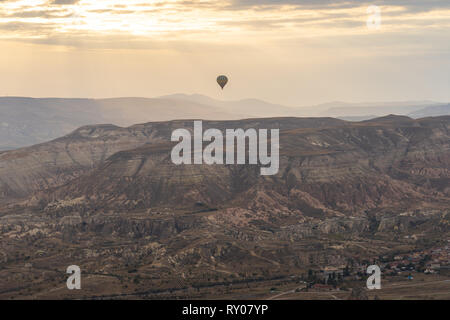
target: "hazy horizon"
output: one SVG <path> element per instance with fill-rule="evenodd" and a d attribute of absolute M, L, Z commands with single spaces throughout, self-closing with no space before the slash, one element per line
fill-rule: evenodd
<path fill-rule="evenodd" d="M 19 95 L 21 96 L 14 95 L 0 96 L 0 99 L 5 98 L 44 99 L 62 99 L 67 100 L 74 99 L 103 100 L 126 99 L 161 99 L 176 96 L 194 97 L 197 96 L 212 99 L 221 102 L 242 102 L 248 100 L 255 100 L 270 104 L 279 105 L 290 108 L 307 108 L 317 106 L 333 105 L 356 106 L 367 105 L 365 106 L 386 105 L 409 105 L 424 104 L 437 105 L 450 103 L 450 101 L 420 100 L 404 100 L 382 101 L 344 101 L 332 100 L 310 105 L 300 105 L 284 104 L 277 101 L 271 101 L 255 97 L 244 97 L 233 99 L 228 99 L 220 97 L 215 97 L 200 93 L 189 93 L 176 92 L 168 94 L 155 96 L 108 96 L 102 97 L 70 96 L 33 96 Z"/>

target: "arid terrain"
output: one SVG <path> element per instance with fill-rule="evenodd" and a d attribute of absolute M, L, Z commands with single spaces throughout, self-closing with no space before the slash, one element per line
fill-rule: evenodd
<path fill-rule="evenodd" d="M 275 176 L 260 176 L 259 165 L 174 165 L 170 158 L 172 130 L 179 128 L 192 130 L 193 119 L 146 123 L 125 128 L 109 125 L 86 126 L 53 141 L 0 153 L 0 299 L 46 299 L 83 298 L 88 299 L 153 298 L 330 299 L 367 298 L 357 290 L 365 287 L 365 268 L 371 264 L 381 265 L 384 283 L 381 290 L 367 292 L 368 298 L 393 299 L 449 299 L 450 229 L 450 116 L 417 119 L 392 115 L 361 122 L 352 122 L 331 118 L 273 118 L 203 122 L 204 128 L 251 128 L 280 128 L 280 170 Z M 79 265 L 82 273 L 82 290 L 66 289 L 68 265 Z"/>
<path fill-rule="evenodd" d="M 396 103 L 390 102 L 373 104 L 328 103 L 316 106 L 292 107 L 269 103 L 258 99 L 247 99 L 231 101 L 218 100 L 202 95 L 173 94 L 165 96 L 150 98 L 129 97 L 106 99 L 82 99 L 11 97 L 0 97 L 0 151 L 15 149 L 41 143 L 63 136 L 84 125 L 92 125 L 100 123 L 107 123 L 120 126 L 128 126 L 143 122 L 143 119 L 152 119 L 152 121 L 162 121 L 183 119 L 226 120 L 247 118 L 300 116 L 305 117 L 335 117 L 352 120 L 365 120 L 393 113 L 400 115 L 407 115 L 413 118 L 450 115 L 450 104 L 445 104 L 428 101 L 422 101 L 403 103 Z"/>

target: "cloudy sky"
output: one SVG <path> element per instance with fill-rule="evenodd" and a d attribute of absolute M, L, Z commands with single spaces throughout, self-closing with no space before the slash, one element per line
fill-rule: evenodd
<path fill-rule="evenodd" d="M 173 93 L 199 93 L 222 99 L 258 98 L 274 102 L 298 106 L 339 100 L 353 102 L 423 100 L 450 102 L 450 0 L 384 0 L 367 2 L 359 0 L 164 0 L 0 0 L 0 95 L 79 97 L 155 96 Z M 369 29 L 366 22 L 369 16 L 367 9 L 372 4 L 381 9 L 381 25 L 379 29 Z M 231 81 L 222 93 L 214 80 L 218 74 L 227 74 Z"/>

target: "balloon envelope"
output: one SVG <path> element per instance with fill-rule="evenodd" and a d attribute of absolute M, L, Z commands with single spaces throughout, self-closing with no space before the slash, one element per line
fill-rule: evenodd
<path fill-rule="evenodd" d="M 222 75 L 221 75 L 217 77 L 217 82 L 220 86 L 222 89 L 223 91 L 223 89 L 227 83 L 228 82 L 228 78 L 226 76 Z"/>

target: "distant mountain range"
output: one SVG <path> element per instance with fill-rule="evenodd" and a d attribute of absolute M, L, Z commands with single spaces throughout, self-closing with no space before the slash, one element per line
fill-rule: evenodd
<path fill-rule="evenodd" d="M 0 299 L 23 298 L 78 298 L 151 297 L 191 297 L 195 291 L 198 298 L 218 297 L 225 284 L 244 298 L 254 293 L 256 283 L 270 281 L 266 293 L 276 280 L 292 279 L 292 275 L 308 275 L 309 271 L 357 265 L 382 257 L 429 249 L 431 243 L 447 245 L 450 234 L 450 115 L 415 120 L 405 116 L 391 115 L 362 122 L 352 122 L 331 118 L 303 118 L 289 117 L 220 121 L 203 121 L 203 128 L 280 128 L 280 171 L 274 176 L 261 176 L 259 165 L 174 165 L 171 160 L 171 132 L 177 128 L 192 129 L 193 120 L 144 123 L 123 128 L 112 125 L 84 126 L 63 137 L 38 145 L 0 153 L 0 252 L 1 282 Z M 75 262 L 89 278 L 83 290 L 73 293 L 60 283 L 67 267 Z"/>
<path fill-rule="evenodd" d="M 359 121 L 389 114 L 408 115 L 415 118 L 449 114 L 450 106 L 427 101 L 413 102 L 368 103 L 352 104 L 341 102 L 335 102 L 308 107 L 292 107 L 269 103 L 261 100 L 253 99 L 248 99 L 233 101 L 223 101 L 197 94 L 192 95 L 180 94 L 175 94 L 154 98 L 132 98 L 91 99 L 41 98 L 11 97 L 0 97 L 0 151 L 27 146 L 51 140 L 69 133 L 81 126 L 102 123 L 124 126 L 151 121 L 164 121 L 180 119 L 233 120 L 248 118 L 296 116 L 297 117 L 326 117 L 331 116 L 353 121 Z"/>

